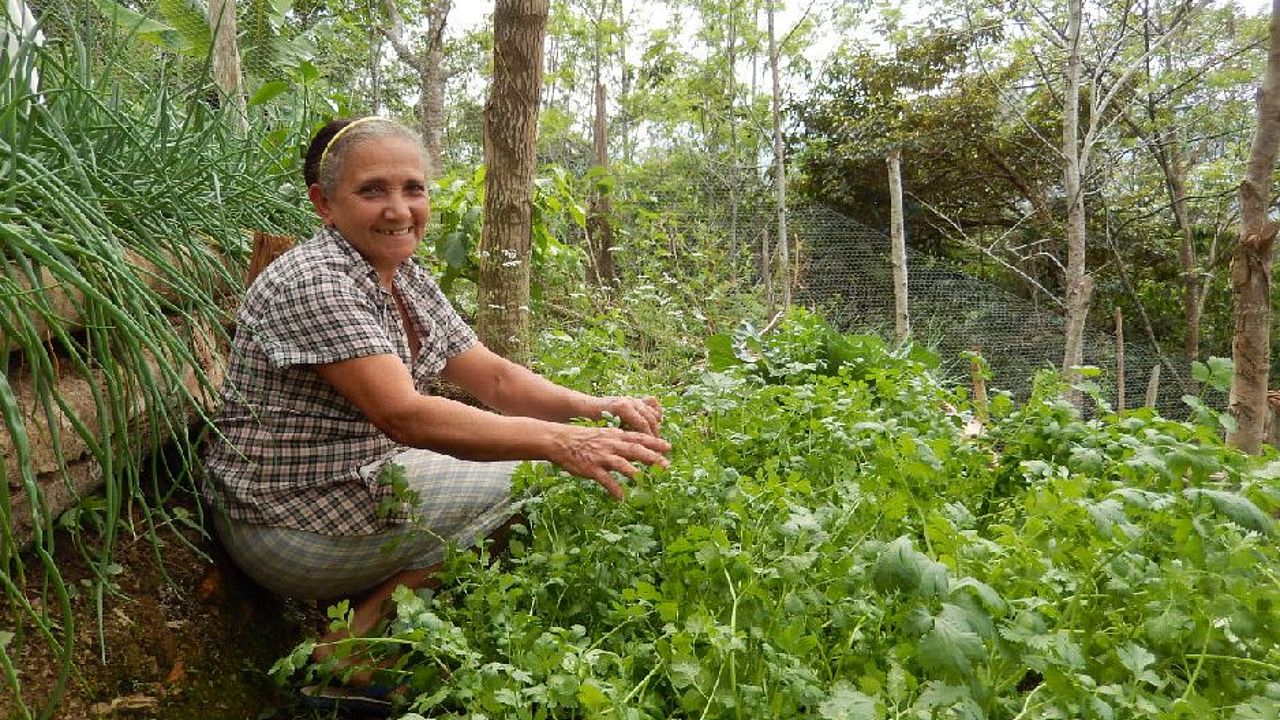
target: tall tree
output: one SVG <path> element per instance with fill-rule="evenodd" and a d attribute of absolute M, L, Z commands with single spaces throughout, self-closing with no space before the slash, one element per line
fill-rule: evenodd
<path fill-rule="evenodd" d="M 452 7 L 452 0 L 425 0 L 422 4 L 422 16 L 426 23 L 423 33 L 424 46 L 417 51 L 406 42 L 403 21 L 395 0 L 382 0 L 390 25 L 382 28 L 382 32 L 395 50 L 398 57 L 417 73 L 419 88 L 418 112 L 420 132 L 426 148 L 428 181 L 439 178 L 443 173 L 444 88 L 446 77 L 443 67 L 445 32 L 448 16 Z"/>
<path fill-rule="evenodd" d="M 496 352 L 516 362 L 527 363 L 530 355 L 529 334 L 529 308 L 533 178 L 535 167 L 538 113 L 542 84 L 544 46 L 549 0 L 496 0 L 494 11 L 494 61 L 493 78 L 484 116 L 485 198 L 479 269 L 477 327 L 480 338 Z"/>
<path fill-rule="evenodd" d="M 1189 376 L 1191 364 L 1201 356 L 1202 322 L 1208 288 L 1217 270 L 1217 234 L 1212 213 L 1230 200 L 1226 194 L 1208 189 L 1195 179 L 1206 165 L 1233 151 L 1215 137 L 1223 135 L 1244 135 L 1229 128 L 1239 121 L 1234 109 L 1245 104 L 1236 98 L 1253 97 L 1255 72 L 1247 67 L 1256 48 L 1265 46 L 1265 26 L 1258 33 L 1255 22 L 1247 22 L 1233 5 L 1205 10 L 1198 22 L 1190 26 L 1175 49 L 1169 47 L 1149 58 L 1141 82 L 1145 89 L 1133 105 L 1123 110 L 1124 128 L 1153 161 L 1160 192 L 1134 211 L 1145 214 L 1152 211 L 1151 205 L 1163 200 L 1163 216 L 1174 230 L 1181 289 L 1184 371 Z M 1141 6 L 1144 36 L 1150 41 L 1167 16 L 1168 0 L 1147 0 Z M 1119 186 L 1131 185 L 1133 172 L 1123 169 Z M 1108 200 L 1120 207 L 1130 199 L 1108 193 Z M 1208 248 L 1202 247 L 1205 236 L 1211 238 Z"/>
<path fill-rule="evenodd" d="M 771 79 L 772 124 L 779 263 L 781 273 L 782 291 L 781 304 L 784 309 L 791 305 L 791 280 L 792 276 L 787 221 L 787 179 L 782 127 L 782 94 L 780 78 L 780 54 L 775 27 L 775 1 L 769 0 L 767 10 L 769 64 Z"/>
<path fill-rule="evenodd" d="M 1086 274 L 1086 229 L 1083 178 L 1087 170 L 1088 153 L 1092 142 L 1081 149 L 1079 131 L 1082 58 L 1080 44 L 1083 9 L 1083 0 L 1067 0 L 1068 17 L 1064 37 L 1065 47 L 1062 138 L 1063 184 L 1067 207 L 1066 239 L 1067 257 L 1065 285 L 1067 322 L 1063 363 L 1064 372 L 1083 363 L 1083 340 L 1086 320 L 1093 288 L 1093 278 Z"/>
<path fill-rule="evenodd" d="M 594 94 L 594 121 L 592 125 L 592 142 L 595 167 L 599 176 L 590 196 L 587 236 L 590 249 L 590 278 L 597 285 L 608 287 L 616 283 L 617 279 L 614 256 L 614 243 L 611 219 L 611 201 L 608 181 L 609 155 L 608 149 L 609 127 L 607 111 L 607 90 L 604 80 L 604 64 L 615 32 L 620 29 L 620 24 L 607 17 L 611 0 L 600 0 L 590 9 L 592 28 L 592 70 Z"/>
<path fill-rule="evenodd" d="M 1240 240 L 1231 262 L 1231 272 L 1235 318 L 1232 346 L 1235 371 L 1229 397 L 1230 410 L 1236 421 L 1236 428 L 1228 434 L 1228 443 L 1249 453 L 1259 452 L 1268 413 L 1267 398 L 1270 359 L 1271 273 L 1274 257 L 1274 242 L 1280 226 L 1267 217 L 1273 199 L 1272 178 L 1280 145 L 1280 0 L 1272 0 L 1268 60 L 1258 99 L 1258 117 L 1244 179 L 1239 188 L 1242 218 Z"/>
<path fill-rule="evenodd" d="M 905 237 L 903 214 L 901 167 L 901 148 L 895 147 L 890 150 L 886 159 L 890 191 L 891 211 L 890 233 L 891 257 L 895 306 L 895 338 L 900 343 L 906 342 L 910 333 L 909 308 Z"/>
<path fill-rule="evenodd" d="M 1084 336 L 1095 281 L 1087 266 L 1088 254 L 1086 192 L 1090 179 L 1094 154 L 1118 118 L 1117 106 L 1133 94 L 1133 83 L 1154 53 L 1171 43 L 1208 0 L 1179 0 L 1172 10 L 1172 22 L 1157 33 L 1141 32 L 1150 25 L 1135 17 L 1129 2 L 1106 2 L 1086 7 L 1083 0 L 1067 0 L 1064 16 L 1053 17 L 1051 10 L 1030 2 L 1017 13 L 1021 26 L 1031 28 L 1037 40 L 1055 51 L 1060 71 L 1050 71 L 1044 55 L 1033 58 L 1044 86 L 1059 95 L 1063 127 L 1057 149 L 1061 158 L 1062 190 L 1066 204 L 1065 231 L 1066 254 L 1063 281 L 1066 323 L 1062 364 L 1064 372 L 1083 364 Z M 1025 96 L 1009 95 L 1007 106 L 1025 117 Z M 1081 99 L 1087 100 L 1087 108 L 1081 108 Z M 1087 48 L 1090 62 L 1084 61 Z"/>
<path fill-rule="evenodd" d="M 230 108 L 232 122 L 242 132 L 247 132 L 248 125 L 239 50 L 237 43 L 236 0 L 209 0 L 209 21 L 213 36 L 212 69 L 215 83 L 226 106 Z"/>

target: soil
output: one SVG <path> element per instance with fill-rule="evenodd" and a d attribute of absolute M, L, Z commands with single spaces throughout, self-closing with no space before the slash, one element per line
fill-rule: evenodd
<path fill-rule="evenodd" d="M 6 648 L 16 667 L 22 699 L 33 717 L 138 719 L 143 718 L 258 720 L 311 718 L 315 715 L 296 707 L 297 690 L 279 686 L 266 671 L 304 639 L 318 635 L 324 628 L 324 607 L 281 599 L 255 585 L 238 571 L 217 545 L 196 528 L 177 523 L 160 531 L 158 540 L 122 530 L 112 560 L 114 590 L 103 594 L 100 641 L 95 598 L 90 588 L 91 567 L 73 541 L 91 539 L 92 531 L 82 530 L 75 537 L 62 530 L 55 537 L 55 562 L 66 585 L 74 589 L 73 673 L 60 702 L 51 709 L 48 703 L 56 687 L 60 664 L 49 642 L 36 632 L 34 623 L 10 602 L 0 608 L 0 630 L 17 633 Z M 24 594 L 36 608 L 47 608 L 54 624 L 62 621 L 53 587 L 44 581 L 40 559 L 27 556 Z M 0 678 L 0 718 L 26 717 L 11 687 Z M 146 525 L 140 509 L 134 507 L 132 527 L 140 532 Z M 189 497 L 176 501 L 194 511 L 194 501 Z"/>

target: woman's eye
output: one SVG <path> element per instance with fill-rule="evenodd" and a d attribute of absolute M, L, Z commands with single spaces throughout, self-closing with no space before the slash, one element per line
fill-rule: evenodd
<path fill-rule="evenodd" d="M 412 184 L 407 187 L 406 192 L 412 195 L 421 195 L 426 193 L 426 186 L 421 184 Z"/>
<path fill-rule="evenodd" d="M 383 188 L 376 186 L 368 186 L 359 189 L 358 192 L 362 197 L 378 197 L 386 193 Z"/>

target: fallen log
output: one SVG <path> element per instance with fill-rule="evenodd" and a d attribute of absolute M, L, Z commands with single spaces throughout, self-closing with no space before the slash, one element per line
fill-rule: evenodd
<path fill-rule="evenodd" d="M 3 456 L 10 493 L 14 543 L 20 548 L 30 544 L 36 516 L 47 523 L 100 487 L 104 479 L 86 436 L 102 441 L 104 425 L 94 395 L 105 396 L 108 379 L 99 371 L 89 377 L 70 375 L 59 377 L 57 394 L 63 403 L 51 403 L 52 410 L 45 409 L 47 393 L 36 387 L 29 373 L 10 378 L 28 437 L 29 453 L 25 463 L 35 478 L 40 498 L 31 498 L 22 481 L 22 465 L 10 433 L 0 434 L 0 452 Z M 134 452 L 154 450 L 148 445 L 155 429 L 166 435 L 166 430 L 151 427 L 151 419 L 167 413 L 184 425 L 214 409 L 225 366 L 225 350 L 216 342 L 222 330 L 207 323 L 178 331 L 190 338 L 191 358 L 179 367 L 172 367 L 173 359 L 147 355 L 144 360 L 150 378 L 169 378 L 145 396 L 131 395 L 124 410 L 129 432 L 126 447 Z M 164 373 L 168 366 L 181 378 L 181 386 Z M 147 375 L 136 370 L 132 381 L 139 382 Z"/>
<path fill-rule="evenodd" d="M 55 318 L 58 325 L 64 332 L 73 332 L 85 327 L 84 310 L 87 300 L 83 291 L 74 285 L 61 280 L 46 268 L 36 268 L 34 279 L 12 264 L 4 266 L 4 276 L 14 297 L 22 298 L 21 318 L 12 320 L 10 327 L 29 326 L 31 334 L 45 341 L 54 334 L 47 318 Z M 123 262 L 133 269 L 137 278 L 161 298 L 170 302 L 177 302 L 183 295 L 183 288 L 161 267 L 141 253 L 127 248 L 123 250 Z M 230 293 L 233 289 L 228 281 L 239 272 L 232 270 L 233 264 L 226 256 L 209 255 L 204 261 L 229 269 L 226 274 L 209 275 L 212 285 L 206 289 L 212 297 L 221 297 Z M 0 328 L 0 348 L 15 352 L 24 349 L 22 339 Z M 162 252 L 165 263 L 172 267 L 179 267 L 183 264 L 172 253 Z"/>
<path fill-rule="evenodd" d="M 48 388 L 49 380 L 37 383 L 29 369 L 10 376 L 28 443 L 28 454 L 20 459 L 11 433 L 0 434 L 0 456 L 8 480 L 13 542 L 20 549 L 32 542 L 36 525 L 46 526 L 101 486 L 105 480 L 102 467 L 94 457 L 93 444 L 104 442 L 118 450 L 121 441 L 111 442 L 103 435 L 112 432 L 111 419 L 100 417 L 108 389 L 108 379 L 103 371 L 78 372 L 68 363 L 56 364 L 55 391 Z M 191 322 L 175 321 L 177 336 L 189 339 L 189 353 L 179 353 L 180 357 L 162 357 L 143 352 L 143 364 L 127 373 L 126 383 L 135 387 L 146 384 L 148 392 L 129 394 L 122 408 L 104 408 L 109 412 L 125 418 L 128 434 L 123 446 L 131 452 L 151 452 L 150 438 L 168 436 L 166 428 L 151 428 L 151 419 L 168 415 L 184 425 L 214 412 L 225 368 L 225 329 L 208 320 Z M 84 295 L 75 288 L 57 284 L 47 270 L 40 270 L 40 280 L 35 286 L 9 266 L 6 270 L 10 282 L 40 296 L 29 300 L 26 320 L 43 339 L 50 336 L 45 314 L 56 316 L 64 329 L 73 330 L 83 326 Z M 181 288 L 156 265 L 134 251 L 125 250 L 125 257 L 140 279 L 161 297 L 175 303 L 182 295 Z M 297 241 L 292 237 L 254 232 L 249 280 Z M 226 312 L 223 320 L 231 318 L 229 305 L 237 302 L 224 278 L 217 278 L 211 292 Z M 0 331 L 0 348 L 21 349 L 15 339 Z M 24 468 L 35 480 L 37 496 L 33 498 L 22 480 Z"/>

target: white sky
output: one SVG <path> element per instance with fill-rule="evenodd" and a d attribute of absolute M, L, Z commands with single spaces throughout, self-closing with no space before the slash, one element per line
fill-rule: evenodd
<path fill-rule="evenodd" d="M 452 9 L 449 16 L 450 35 L 474 28 L 478 25 L 490 22 L 493 8 L 493 0 L 465 0 Z M 792 0 L 785 3 L 776 20 L 777 33 L 779 38 L 792 28 L 802 15 L 805 8 L 815 4 L 815 0 Z M 646 18 L 642 18 L 642 28 L 656 28 L 661 27 L 669 14 L 665 7 L 659 6 Z M 834 45 L 834 38 L 825 38 L 823 42 L 817 43 L 820 56 L 824 57 Z M 630 14 L 636 14 L 635 6 L 629 4 L 624 9 Z M 809 56 L 812 61 L 819 61 L 820 57 Z"/>
<path fill-rule="evenodd" d="M 490 22 L 493 9 L 493 0 L 462 0 L 451 10 L 449 18 L 449 34 L 455 36 Z M 784 0 L 777 19 L 777 37 L 784 37 L 804 15 L 806 9 L 822 7 L 832 8 L 844 1 L 850 5 L 861 4 L 856 0 Z M 828 23 L 819 27 L 813 40 L 804 51 L 804 55 L 815 68 L 820 68 L 841 39 L 839 31 Z M 902 24 L 907 25 L 920 18 L 922 13 L 916 0 L 876 0 L 876 7 L 865 12 L 869 19 L 879 16 L 881 8 L 892 8 L 902 13 Z M 641 32 L 663 26 L 670 13 L 662 4 L 652 3 L 649 16 L 641 19 Z M 1213 0 L 1215 5 L 1224 5 L 1233 1 L 1251 15 L 1269 12 L 1271 0 Z M 867 35 L 866 39 L 872 39 L 873 23 L 869 22 L 854 32 Z M 628 13 L 635 17 L 637 7 L 644 7 L 645 3 L 635 4 L 628 2 L 625 7 Z M 784 68 L 783 79 L 784 86 L 792 84 Z"/>

